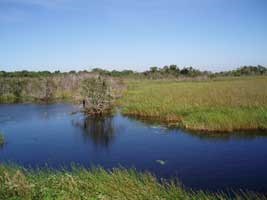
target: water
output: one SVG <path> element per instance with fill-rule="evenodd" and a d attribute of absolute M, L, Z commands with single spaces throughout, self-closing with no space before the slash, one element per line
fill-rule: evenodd
<path fill-rule="evenodd" d="M 224 135 L 214 135 L 190 133 L 177 129 L 169 129 L 159 126 L 144 123 L 140 121 L 117 115 L 100 119 L 92 118 L 86 118 L 81 114 L 70 114 L 78 109 L 76 106 L 65 104 L 42 105 L 20 104 L 18 105 L 0 105 L 0 129 L 4 134 L 6 143 L 0 150 L 0 161 L 17 163 L 27 167 L 41 167 L 47 165 L 54 168 L 67 167 L 74 163 L 88 167 L 99 165 L 108 169 L 122 166 L 128 168 L 133 167 L 140 171 L 149 171 L 161 178 L 177 178 L 187 187 L 195 189 L 202 189 L 212 191 L 219 191 L 229 189 L 244 189 L 267 193 L 267 138 L 264 133 L 252 133 L 248 134 L 236 133 Z"/>

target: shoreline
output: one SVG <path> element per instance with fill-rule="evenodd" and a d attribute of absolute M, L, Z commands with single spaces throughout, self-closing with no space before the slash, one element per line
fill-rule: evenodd
<path fill-rule="evenodd" d="M 256 128 L 242 128 L 229 130 L 225 129 L 219 129 L 215 130 L 209 129 L 202 129 L 187 127 L 183 124 L 183 118 L 182 116 L 178 116 L 176 121 L 173 117 L 171 120 L 166 119 L 168 118 L 157 116 L 152 116 L 138 114 L 134 114 L 124 113 L 122 111 L 122 115 L 132 118 L 146 122 L 154 124 L 157 124 L 166 126 L 170 128 L 177 128 L 190 132 L 194 133 L 194 132 L 211 134 L 216 133 L 220 134 L 221 133 L 225 133 L 242 132 L 246 132 L 248 133 L 253 132 L 255 131 L 265 133 L 265 131 L 267 136 L 267 128 L 260 128 L 262 127 Z"/>
<path fill-rule="evenodd" d="M 224 129 L 220 129 L 200 128 L 196 128 L 189 126 L 191 125 L 186 125 L 186 123 L 184 120 L 185 117 L 181 116 L 173 116 L 175 115 L 164 117 L 166 116 L 148 115 L 142 114 L 130 113 L 123 111 L 123 107 L 119 108 L 121 114 L 127 117 L 129 117 L 146 122 L 151 123 L 159 124 L 160 125 L 164 125 L 170 128 L 178 128 L 186 131 L 193 132 L 212 134 L 215 133 L 221 133 L 242 132 L 246 132 L 248 133 L 256 131 L 258 132 L 262 132 L 267 134 L 267 127 L 254 127 L 242 128 Z M 66 100 L 59 99 L 55 99 L 48 102 L 40 101 L 25 101 L 4 103 L 0 103 L 0 105 L 6 105 L 27 104 L 47 105 L 51 104 L 63 104 L 65 103 L 73 105 L 78 106 L 80 105 L 77 100 L 70 99 Z M 118 106 L 113 109 L 117 110 L 119 106 Z"/>
<path fill-rule="evenodd" d="M 172 81 L 166 82 L 152 81 L 132 81 L 128 82 L 128 89 L 120 101 L 120 106 L 123 108 L 122 113 L 129 116 L 154 119 L 162 123 L 174 125 L 189 131 L 212 132 L 254 131 L 266 131 L 267 129 L 267 77 L 254 77 L 250 79 L 241 78 L 233 80 L 222 81 L 188 82 L 178 82 Z"/>

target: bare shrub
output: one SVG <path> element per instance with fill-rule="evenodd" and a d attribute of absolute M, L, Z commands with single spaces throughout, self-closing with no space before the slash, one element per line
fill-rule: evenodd
<path fill-rule="evenodd" d="M 82 95 L 84 99 L 83 102 L 84 108 L 86 113 L 92 115 L 99 115 L 110 112 L 112 108 L 112 100 L 113 98 L 111 92 L 111 87 L 107 80 L 99 76 L 98 78 L 93 78 L 85 79 L 82 83 Z"/>

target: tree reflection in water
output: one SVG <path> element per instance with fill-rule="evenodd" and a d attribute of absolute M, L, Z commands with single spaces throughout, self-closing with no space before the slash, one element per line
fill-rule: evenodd
<path fill-rule="evenodd" d="M 83 121 L 73 122 L 74 125 L 79 127 L 83 129 L 83 132 L 85 137 L 89 137 L 96 146 L 100 146 L 107 147 L 112 143 L 115 138 L 115 133 L 113 121 L 113 117 L 111 116 L 107 116 L 103 117 L 99 116 L 95 117 L 96 116 L 85 117 L 87 118 L 83 119 Z"/>

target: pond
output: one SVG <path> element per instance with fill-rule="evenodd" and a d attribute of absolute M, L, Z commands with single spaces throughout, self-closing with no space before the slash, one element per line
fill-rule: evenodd
<path fill-rule="evenodd" d="M 148 171 L 160 178 L 173 179 L 178 178 L 187 188 L 200 189 L 212 191 L 220 191 L 230 189 L 239 189 L 250 190 L 267 193 L 267 138 L 264 133 L 234 133 L 222 135 L 216 134 L 191 133 L 178 129 L 169 129 L 163 126 L 158 126 L 122 116 L 119 113 L 112 117 L 100 118 L 85 118 L 81 113 L 74 113 L 80 109 L 76 106 L 65 104 L 42 105 L 26 104 L 18 104 L 16 105 L 0 105 L 0 131 L 4 134 L 6 143 L 0 150 L 0 162 L 12 162 L 28 167 L 40 167 L 47 166 L 55 168 L 70 167 L 73 163 L 82 165 L 86 167 L 99 166 L 109 169 L 115 167 L 135 168 L 139 171 Z"/>

